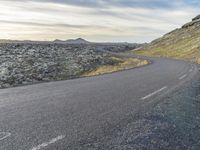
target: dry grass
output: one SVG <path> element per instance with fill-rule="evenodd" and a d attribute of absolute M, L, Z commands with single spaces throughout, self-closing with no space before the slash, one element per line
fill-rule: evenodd
<path fill-rule="evenodd" d="M 109 73 L 120 71 L 133 68 L 144 65 L 147 65 L 148 63 L 148 61 L 146 60 L 141 60 L 133 58 L 122 58 L 112 57 L 113 60 L 116 60 L 120 62 L 114 65 L 107 65 L 101 66 L 97 68 L 94 70 L 84 73 L 83 76 L 92 76 L 104 74 Z"/>
<path fill-rule="evenodd" d="M 146 46 L 145 46 L 143 50 L 133 51 L 128 52 L 132 54 L 150 56 L 165 57 L 178 59 L 194 61 L 200 64 L 200 28 L 198 27 L 190 27 L 192 28 L 182 29 L 178 29 L 166 35 L 161 38 L 154 41 Z"/>

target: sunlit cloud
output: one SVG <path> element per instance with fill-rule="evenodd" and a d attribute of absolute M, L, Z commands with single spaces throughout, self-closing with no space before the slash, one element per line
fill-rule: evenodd
<path fill-rule="evenodd" d="M 95 0 L 97 1 L 91 0 L 55 0 L 2 0 L 0 4 L 0 32 L 1 30 L 0 39 L 7 39 L 30 40 L 45 40 L 64 39 L 81 37 L 93 41 L 117 41 L 140 42 L 148 42 L 174 29 L 179 27 L 190 20 L 199 13 L 198 10 L 199 3 L 194 1 L 179 0 L 171 2 L 164 0 L 163 1 L 157 0 Z"/>

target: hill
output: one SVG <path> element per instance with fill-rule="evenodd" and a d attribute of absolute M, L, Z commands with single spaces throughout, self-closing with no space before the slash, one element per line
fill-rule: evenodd
<path fill-rule="evenodd" d="M 90 42 L 84 39 L 80 38 L 76 39 L 70 39 L 65 41 L 61 40 L 58 39 L 53 42 L 55 43 L 59 43 L 72 44 L 90 44 Z"/>
<path fill-rule="evenodd" d="M 91 42 L 84 40 L 86 39 L 79 38 L 77 39 L 72 39 L 65 41 L 66 43 L 73 44 L 89 44 Z"/>
<path fill-rule="evenodd" d="M 77 39 L 61 40 L 57 39 L 52 42 L 53 41 L 39 41 L 23 40 L 12 40 L 4 39 L 0 39 L 0 43 L 24 43 L 39 44 L 47 44 L 56 43 L 61 44 L 59 43 L 66 44 L 88 44 L 92 43 L 84 39 L 80 38 Z"/>
<path fill-rule="evenodd" d="M 193 18 L 191 22 L 187 23 L 180 28 L 176 29 L 160 38 L 155 40 L 148 44 L 143 47 L 142 50 L 136 51 L 134 53 L 142 55 L 153 56 L 166 57 L 170 57 L 174 58 L 187 60 L 196 61 L 200 64 L 200 15 L 196 16 L 198 17 Z"/>

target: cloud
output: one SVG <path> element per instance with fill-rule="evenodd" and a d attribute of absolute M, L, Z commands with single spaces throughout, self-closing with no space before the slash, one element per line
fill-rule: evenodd
<path fill-rule="evenodd" d="M 56 27 L 70 28 L 74 28 L 81 29 L 86 28 L 84 29 L 90 28 L 94 28 L 98 29 L 102 28 L 106 28 L 106 27 L 95 25 L 97 26 L 93 25 L 94 26 L 88 25 L 77 25 L 63 24 L 65 23 L 61 24 L 48 24 L 42 23 L 30 22 L 14 21 L 10 21 L 0 20 L 0 24 L 9 24 L 26 26 L 39 27 L 47 27 L 45 28 L 50 27 L 54 27 L 58 28 Z"/>
<path fill-rule="evenodd" d="M 117 7 L 127 7 L 136 8 L 140 7 L 145 8 L 167 8 L 165 9 L 171 8 L 175 8 L 178 6 L 190 5 L 194 7 L 196 7 L 200 6 L 200 1 L 198 0 L 176 0 L 172 1 L 166 0 L 72 0 L 35 0 L 33 1 L 47 2 L 58 3 L 62 4 L 79 6 L 84 7 L 96 7 L 100 8 Z M 25 0 L 23 1 L 27 1 L 29 0 Z"/>
<path fill-rule="evenodd" d="M 135 8 L 135 7 L 152 8 L 166 8 L 173 7 L 174 3 L 173 1 L 171 2 L 170 2 L 166 0 L 132 0 L 94 0 L 72 0 L 42 0 L 42 2 L 48 2 L 59 3 L 69 5 L 81 6 L 90 7 L 95 7 L 104 8 L 113 6 L 122 7 L 130 7 Z"/>
<path fill-rule="evenodd" d="M 196 6 L 198 6 L 198 1 L 175 0 L 170 2 L 166 0 L 94 0 L 39 0 L 2 0 L 0 4 L 0 29 L 1 33 L 0 38 L 12 38 L 42 40 L 51 40 L 59 38 L 63 39 L 81 37 L 96 41 L 118 41 L 141 42 L 145 42 L 150 41 L 174 29 L 191 20 L 194 16 L 198 14 L 199 10 Z"/>

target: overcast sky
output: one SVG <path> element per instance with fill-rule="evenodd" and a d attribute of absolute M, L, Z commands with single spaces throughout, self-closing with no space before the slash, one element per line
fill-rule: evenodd
<path fill-rule="evenodd" d="M 176 28 L 180 27 L 185 23 L 190 21 L 194 17 L 200 13 L 200 0 L 175 0 L 171 1 L 167 0 L 0 0 L 0 39 L 31 40 L 43 40 L 66 39 L 81 37 L 91 41 L 97 41 L 120 42 L 124 41 L 131 42 L 148 42 L 163 35 L 164 34 Z"/>

